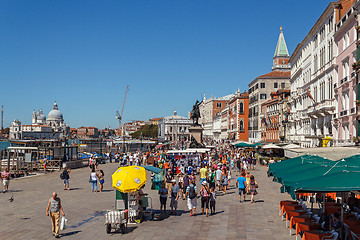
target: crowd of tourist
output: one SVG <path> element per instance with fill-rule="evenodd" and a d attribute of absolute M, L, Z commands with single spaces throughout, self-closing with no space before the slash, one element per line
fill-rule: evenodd
<path fill-rule="evenodd" d="M 234 187 L 234 179 L 239 192 L 239 202 L 246 201 L 246 195 L 250 195 L 250 202 L 254 204 L 254 197 L 257 193 L 258 184 L 250 171 L 255 170 L 256 164 L 256 160 L 254 152 L 228 147 L 224 148 L 215 148 L 208 152 L 201 154 L 197 154 L 199 165 L 189 164 L 182 160 L 189 158 L 180 153 L 175 155 L 168 155 L 160 152 L 153 154 L 158 157 L 153 161 L 154 166 L 161 167 L 164 171 L 164 179 L 158 188 L 162 213 L 166 212 L 167 199 L 170 199 L 171 214 L 176 214 L 179 199 L 186 200 L 187 206 L 191 216 L 195 216 L 198 200 L 201 205 L 201 213 L 204 215 L 215 214 L 216 197 L 225 195 L 230 188 Z M 182 164 L 176 162 L 180 160 Z"/>

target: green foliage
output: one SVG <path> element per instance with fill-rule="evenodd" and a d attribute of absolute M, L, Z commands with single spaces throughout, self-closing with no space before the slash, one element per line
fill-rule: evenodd
<path fill-rule="evenodd" d="M 157 138 L 158 134 L 158 125 L 144 125 L 137 131 L 131 134 L 132 137 L 135 138 L 140 139 L 140 137 L 147 139 L 153 139 Z"/>

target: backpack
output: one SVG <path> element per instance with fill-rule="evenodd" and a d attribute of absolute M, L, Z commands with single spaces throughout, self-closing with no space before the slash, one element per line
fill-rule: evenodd
<path fill-rule="evenodd" d="M 60 175 L 60 179 L 63 180 L 65 179 L 64 173 L 63 171 Z"/>
<path fill-rule="evenodd" d="M 195 187 L 194 186 L 190 186 L 189 189 L 189 198 L 192 199 L 196 198 L 196 197 Z"/>
<path fill-rule="evenodd" d="M 216 182 L 214 181 L 215 179 L 215 173 L 212 173 L 210 179 L 210 183 Z"/>

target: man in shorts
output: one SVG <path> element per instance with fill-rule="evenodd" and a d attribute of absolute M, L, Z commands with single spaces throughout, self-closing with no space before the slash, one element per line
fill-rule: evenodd
<path fill-rule="evenodd" d="M 190 185 L 188 186 L 186 191 L 187 203 L 188 208 L 190 212 L 190 216 L 195 216 L 195 214 L 197 203 L 197 190 L 196 186 L 195 186 L 193 181 L 190 181 Z"/>
<path fill-rule="evenodd" d="M 7 168 L 5 167 L 4 171 L 1 174 L 1 179 L 3 183 L 3 187 L 4 185 L 3 190 L 4 188 L 3 193 L 4 193 L 8 191 L 9 184 L 10 180 L 10 175 L 11 175 Z"/>
<path fill-rule="evenodd" d="M 239 190 L 239 201 L 242 202 L 241 199 L 241 195 L 243 195 L 244 202 L 245 201 L 246 193 L 245 188 L 246 190 L 246 182 L 245 173 L 243 172 L 239 175 L 241 176 L 237 178 L 236 186 L 238 186 Z"/>

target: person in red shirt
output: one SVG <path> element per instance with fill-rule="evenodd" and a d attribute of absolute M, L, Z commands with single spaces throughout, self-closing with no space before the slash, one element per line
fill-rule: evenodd
<path fill-rule="evenodd" d="M 164 164 L 165 175 L 166 174 L 167 174 L 170 166 L 168 161 L 167 160 Z"/>

